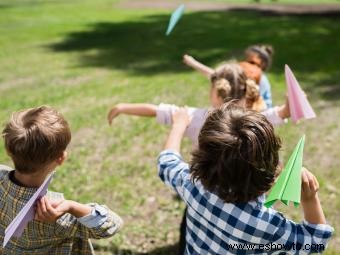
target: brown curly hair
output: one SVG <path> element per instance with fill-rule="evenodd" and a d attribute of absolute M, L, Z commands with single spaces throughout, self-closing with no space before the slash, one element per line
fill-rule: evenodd
<path fill-rule="evenodd" d="M 205 188 L 209 191 L 217 194 L 225 203 L 232 203 L 247 202 L 253 200 L 270 189 L 274 181 L 279 162 L 279 157 L 278 153 L 281 146 L 281 141 L 274 133 L 273 127 L 262 114 L 242 108 L 233 103 L 225 104 L 219 108 L 212 111 L 207 118 L 200 132 L 198 140 L 199 144 L 198 148 L 192 153 L 191 170 L 193 181 L 200 181 Z"/>

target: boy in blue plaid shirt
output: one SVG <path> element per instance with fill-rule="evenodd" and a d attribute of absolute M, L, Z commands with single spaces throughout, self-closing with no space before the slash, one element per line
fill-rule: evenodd
<path fill-rule="evenodd" d="M 61 199 L 55 200 L 49 200 L 50 192 L 39 200 L 36 206 L 35 219 L 28 223 L 21 237 L 17 238 L 12 237 L 4 248 L 2 245 L 6 228 L 29 200 L 52 171 L 63 163 L 66 158 L 66 149 L 71 139 L 71 134 L 68 124 L 61 114 L 52 108 L 43 106 L 14 113 L 2 133 L 7 153 L 12 159 L 16 170 L 11 171 L 0 166 L 0 255 L 20 254 L 45 255 L 95 254 L 89 238 L 101 239 L 113 236 L 122 226 L 122 219 L 108 208 L 106 206 L 93 203 L 89 204 L 82 204 L 74 201 Z"/>
<path fill-rule="evenodd" d="M 227 104 L 211 112 L 208 117 L 200 132 L 198 149 L 193 152 L 191 166 L 184 162 L 179 152 L 182 138 L 186 128 L 190 121 L 190 117 L 185 109 L 181 109 L 173 114 L 173 125 L 163 152 L 159 155 L 158 164 L 160 177 L 164 183 L 174 189 L 187 204 L 186 254 L 307 254 L 324 250 L 334 230 L 331 226 L 327 225 L 317 193 L 319 185 L 314 175 L 304 168 L 302 172 L 302 183 L 301 204 L 303 208 L 305 220 L 299 224 L 289 220 L 273 209 L 264 207 L 265 194 L 272 186 L 278 173 L 278 153 L 281 145 L 279 139 L 274 133 L 272 125 L 260 114 L 252 111 L 248 111 L 233 104 Z"/>

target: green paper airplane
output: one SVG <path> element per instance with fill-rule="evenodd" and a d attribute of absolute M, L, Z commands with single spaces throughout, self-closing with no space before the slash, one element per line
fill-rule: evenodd
<path fill-rule="evenodd" d="M 289 201 L 294 202 L 295 207 L 299 206 L 300 201 L 301 191 L 301 174 L 303 154 L 304 145 L 305 139 L 305 134 L 297 144 L 286 165 L 278 178 L 278 179 L 271 191 L 265 202 L 265 207 L 271 207 L 277 200 L 281 200 L 284 204 L 288 205 Z"/>
<path fill-rule="evenodd" d="M 167 36 L 169 36 L 171 32 L 174 28 L 175 26 L 182 16 L 184 12 L 185 7 L 184 4 L 181 4 L 172 14 L 170 19 L 168 27 L 166 33 Z"/>

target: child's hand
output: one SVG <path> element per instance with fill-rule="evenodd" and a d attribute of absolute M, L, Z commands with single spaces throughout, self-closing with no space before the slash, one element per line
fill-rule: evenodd
<path fill-rule="evenodd" d="M 315 176 L 309 171 L 305 168 L 303 168 L 302 171 L 302 185 L 301 198 L 301 202 L 307 202 L 312 200 L 316 198 L 317 191 L 319 190 L 319 184 Z"/>
<path fill-rule="evenodd" d="M 173 126 L 178 126 L 185 129 L 191 122 L 192 118 L 189 114 L 188 111 L 189 110 L 185 107 L 181 107 L 176 111 L 172 113 Z"/>
<path fill-rule="evenodd" d="M 288 97 L 286 94 L 286 99 L 285 104 L 280 107 L 279 111 L 279 115 L 281 119 L 291 118 L 290 117 L 290 109 Z"/>
<path fill-rule="evenodd" d="M 60 217 L 71 210 L 71 205 L 70 201 L 66 200 L 53 201 L 49 201 L 47 197 L 45 196 L 39 200 L 37 204 L 35 216 L 35 220 L 48 223 L 52 223 L 54 222 Z"/>
<path fill-rule="evenodd" d="M 194 60 L 194 58 L 192 56 L 185 54 L 183 57 L 183 61 L 186 65 L 190 65 L 190 62 L 191 64 Z"/>
<path fill-rule="evenodd" d="M 119 104 L 117 105 L 110 110 L 110 113 L 109 111 L 107 118 L 110 126 L 112 124 L 112 120 L 120 114 L 121 110 L 120 108 L 121 108 Z"/>

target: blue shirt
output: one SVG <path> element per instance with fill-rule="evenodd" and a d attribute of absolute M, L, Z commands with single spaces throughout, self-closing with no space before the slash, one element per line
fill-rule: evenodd
<path fill-rule="evenodd" d="M 199 181 L 192 182 L 188 164 L 184 162 L 180 154 L 174 151 L 166 150 L 159 155 L 158 161 L 159 175 L 163 182 L 177 192 L 185 202 L 188 208 L 187 214 L 186 245 L 186 254 L 288 254 L 307 254 L 313 252 L 320 251 L 324 249 L 334 230 L 332 227 L 326 224 L 311 224 L 305 221 L 301 225 L 287 219 L 281 214 L 271 208 L 264 207 L 264 195 L 251 202 L 235 204 L 223 202 L 217 195 L 207 191 Z"/>
<path fill-rule="evenodd" d="M 79 222 L 89 228 L 96 228 L 100 226 L 106 222 L 107 220 L 107 218 L 108 212 L 106 208 L 97 204 L 92 204 L 91 206 L 92 208 L 91 213 L 87 215 L 77 219 L 78 221 Z"/>
<path fill-rule="evenodd" d="M 271 85 L 266 75 L 262 73 L 259 84 L 260 90 L 260 94 L 265 102 L 267 107 L 267 108 L 271 108 L 272 106 L 271 86 Z"/>

